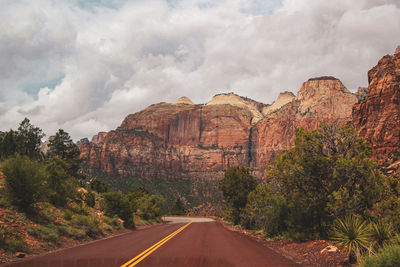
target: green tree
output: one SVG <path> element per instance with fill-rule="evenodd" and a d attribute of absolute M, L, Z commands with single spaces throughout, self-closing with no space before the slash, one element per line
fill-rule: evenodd
<path fill-rule="evenodd" d="M 74 159 L 79 158 L 80 152 L 78 147 L 72 140 L 69 134 L 62 129 L 59 129 L 57 133 L 49 138 L 49 145 L 48 143 L 49 150 L 48 152 L 50 156 L 57 157 L 64 159 Z"/>
<path fill-rule="evenodd" d="M 268 172 L 268 182 L 273 189 L 287 200 L 288 208 L 288 228 L 296 232 L 302 232 L 313 233 L 317 231 L 322 238 L 327 236 L 327 226 L 331 225 L 334 219 L 338 217 L 344 217 L 348 214 L 358 214 L 366 217 L 370 209 L 378 202 L 385 198 L 387 184 L 383 175 L 379 172 L 378 165 L 370 157 L 370 147 L 367 142 L 357 136 L 355 130 L 349 127 L 339 128 L 325 125 L 315 131 L 296 130 L 295 147 L 280 155 Z"/>
<path fill-rule="evenodd" d="M 159 218 L 162 214 L 162 208 L 165 202 L 164 198 L 161 197 L 156 195 L 145 195 L 138 199 L 137 200 L 137 209 L 136 213 L 141 217 L 146 220 L 154 219 Z"/>
<path fill-rule="evenodd" d="M 18 151 L 21 155 L 25 155 L 32 158 L 40 158 L 42 155 L 40 150 L 41 140 L 45 135 L 42 130 L 38 127 L 33 126 L 28 118 L 26 118 L 20 123 L 17 134 Z"/>
<path fill-rule="evenodd" d="M 186 211 L 184 206 L 180 198 L 177 198 L 175 203 L 171 210 L 171 214 L 174 215 L 182 215 L 186 214 Z"/>
<path fill-rule="evenodd" d="M 3 172 L 5 176 L 5 187 L 9 200 L 15 205 L 26 212 L 33 212 L 33 205 L 39 201 L 44 199 L 44 190 L 46 181 L 45 178 L 45 173 L 42 166 L 35 160 L 31 159 L 26 156 L 22 156 L 17 154 L 16 155 L 6 160 L 3 164 Z"/>
<path fill-rule="evenodd" d="M 266 184 L 259 184 L 254 191 L 250 192 L 248 196 L 248 201 L 243 216 L 242 223 L 246 228 L 255 229 L 260 229 L 270 236 L 275 236 L 287 230 L 286 222 L 288 214 L 287 213 L 287 205 L 285 199 L 279 195 L 273 192 L 273 190 Z"/>
<path fill-rule="evenodd" d="M 62 159 L 57 158 L 47 159 L 45 167 L 47 179 L 48 195 L 50 202 L 57 206 L 64 207 L 69 201 L 74 199 L 77 194 L 78 185 L 78 181 L 68 173 L 68 167 L 66 162 Z"/>
<path fill-rule="evenodd" d="M 91 207 L 95 207 L 96 201 L 96 194 L 91 190 L 90 189 L 86 195 L 85 200 L 85 202 L 86 204 Z"/>
<path fill-rule="evenodd" d="M 18 136 L 17 132 L 11 130 L 0 135 L 0 159 L 4 160 L 5 159 L 13 155 L 18 152 Z"/>
<path fill-rule="evenodd" d="M 106 216 L 112 217 L 117 216 L 123 220 L 125 227 L 135 228 L 133 217 L 133 213 L 130 202 L 126 196 L 120 192 L 108 192 L 103 194 L 103 205 Z"/>
<path fill-rule="evenodd" d="M 99 193 L 104 193 L 110 191 L 109 186 L 103 182 L 95 178 L 91 180 L 90 181 L 89 187 L 93 190 Z"/>
<path fill-rule="evenodd" d="M 71 138 L 68 133 L 61 129 L 59 129 L 57 133 L 49 138 L 49 142 L 48 147 L 49 147 L 48 156 L 56 158 L 62 158 L 66 163 L 66 168 L 69 174 L 77 178 L 80 177 L 79 172 L 81 160 L 79 159 L 80 151 L 77 145 L 73 143 Z"/>
<path fill-rule="evenodd" d="M 241 214 L 247 202 L 247 198 L 249 193 L 254 190 L 257 185 L 257 181 L 250 173 L 250 169 L 245 167 L 239 166 L 234 166 L 225 170 L 225 174 L 223 179 L 219 183 L 218 187 L 220 191 L 222 191 L 223 195 L 229 206 L 231 214 L 228 215 L 235 225 L 239 223 Z"/>

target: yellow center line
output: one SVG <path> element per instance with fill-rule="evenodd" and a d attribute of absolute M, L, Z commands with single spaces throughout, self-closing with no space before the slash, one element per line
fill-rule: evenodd
<path fill-rule="evenodd" d="M 138 255 L 121 266 L 122 267 L 132 267 L 136 265 L 144 259 L 153 252 L 164 244 L 171 239 L 176 235 L 182 231 L 187 227 L 194 221 L 192 219 L 191 221 L 177 230 L 158 242 L 147 249 Z"/>

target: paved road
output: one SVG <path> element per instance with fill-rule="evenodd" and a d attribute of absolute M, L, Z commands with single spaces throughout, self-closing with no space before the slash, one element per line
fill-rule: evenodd
<path fill-rule="evenodd" d="M 31 258 L 5 266 L 20 267 L 95 267 L 119 267 L 128 262 L 125 266 L 161 266 L 165 267 L 172 266 L 176 267 L 185 266 L 223 267 L 228 266 L 269 266 L 278 267 L 299 266 L 264 246 L 260 243 L 242 234 L 230 231 L 217 222 L 207 218 L 169 218 L 170 223 L 133 231 L 123 235 L 61 251 Z"/>

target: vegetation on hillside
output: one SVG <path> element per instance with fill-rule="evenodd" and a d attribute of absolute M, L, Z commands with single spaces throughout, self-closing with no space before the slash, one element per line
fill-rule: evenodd
<path fill-rule="evenodd" d="M 164 198 L 152 194 L 141 188 L 132 190 L 128 193 L 110 192 L 107 185 L 95 179 L 87 182 L 80 169 L 79 148 L 73 142 L 68 133 L 61 129 L 53 136 L 49 138 L 47 154 L 42 153 L 40 149 L 41 141 L 44 135 L 41 129 L 32 125 L 28 119 L 24 119 L 16 131 L 12 130 L 0 134 L 0 168 L 4 177 L 0 180 L 0 248 L 9 251 L 29 251 L 36 250 L 42 247 L 53 247 L 69 240 L 77 240 L 100 237 L 125 227 L 135 228 L 135 221 L 141 222 L 156 221 L 160 219 Z"/>
<path fill-rule="evenodd" d="M 375 253 L 388 244 L 398 244 L 398 234 L 400 230 L 400 220 L 398 215 L 400 211 L 400 184 L 397 179 L 383 175 L 377 163 L 371 159 L 371 149 L 368 143 L 357 135 L 354 129 L 350 127 L 337 128 L 331 125 L 323 125 L 318 130 L 308 131 L 301 129 L 296 130 L 295 146 L 277 157 L 273 165 L 267 167 L 265 180 L 252 189 L 246 184 L 236 182 L 224 183 L 220 188 L 224 195 L 226 202 L 239 213 L 232 216 L 232 210 L 227 211 L 226 217 L 236 224 L 240 224 L 247 229 L 261 230 L 270 238 L 286 238 L 300 240 L 319 238 L 331 238 L 347 251 L 352 261 L 365 255 Z M 243 167 L 232 167 L 225 173 L 229 173 Z M 240 204 L 233 201 L 232 197 L 241 198 Z"/>
<path fill-rule="evenodd" d="M 183 203 L 182 202 L 180 198 L 177 198 L 175 203 L 171 210 L 170 214 L 175 215 L 184 215 L 186 214 L 186 210 Z"/>
<path fill-rule="evenodd" d="M 238 224 L 240 222 L 240 218 L 246 205 L 247 201 L 248 194 L 256 188 L 257 182 L 255 178 L 252 175 L 251 177 L 249 168 L 243 167 L 234 166 L 227 169 L 225 172 L 224 178 L 220 181 L 218 187 L 222 192 L 225 199 L 228 205 L 228 208 L 225 214 L 234 224 Z"/>

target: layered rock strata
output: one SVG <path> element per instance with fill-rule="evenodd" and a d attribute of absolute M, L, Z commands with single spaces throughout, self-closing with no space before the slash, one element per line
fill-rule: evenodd
<path fill-rule="evenodd" d="M 371 144 L 377 158 L 384 158 L 392 152 L 400 148 L 400 45 L 394 55 L 387 55 L 382 58 L 375 67 L 371 69 L 368 73 L 369 84 L 368 89 L 368 93 L 364 99 L 358 103 L 354 105 L 352 115 L 352 123 L 358 130 L 359 135 L 365 137 Z"/>
<path fill-rule="evenodd" d="M 400 45 L 394 55 L 387 55 L 368 73 L 369 83 L 368 88 L 360 88 L 354 95 L 335 77 L 321 77 L 311 79 L 304 83 L 296 96 L 289 92 L 281 93 L 276 101 L 268 105 L 231 93 L 217 95 L 205 105 L 197 105 L 185 96 L 172 103 L 161 103 L 152 105 L 142 111 L 127 116 L 120 126 L 115 130 L 94 136 L 91 142 L 81 142 L 81 157 L 88 172 L 99 171 L 107 176 L 118 177 L 117 185 L 127 180 L 153 183 L 154 188 L 163 187 L 168 194 L 174 194 L 184 198 L 191 196 L 192 204 L 201 196 L 204 203 L 215 200 L 217 181 L 223 177 L 223 170 L 230 166 L 237 165 L 250 166 L 258 178 L 262 177 L 265 166 L 273 160 L 277 154 L 293 146 L 296 128 L 300 127 L 310 130 L 319 127 L 321 123 L 335 124 L 339 126 L 346 124 L 355 126 L 360 135 L 364 137 L 371 143 L 377 156 L 381 155 L 386 156 L 400 147 Z M 397 159 L 392 162 L 388 171 L 393 172 L 399 165 Z"/>
<path fill-rule="evenodd" d="M 150 106 L 144 110 L 135 114 L 127 116 L 120 126 L 116 130 L 108 132 L 102 142 L 93 142 L 85 144 L 81 147 L 81 156 L 90 167 L 100 169 L 110 174 L 117 174 L 123 176 L 141 177 L 147 179 L 155 177 L 162 177 L 166 179 L 178 179 L 192 176 L 189 172 L 222 171 L 229 166 L 247 164 L 249 160 L 248 144 L 251 123 L 254 116 L 250 110 L 241 106 L 225 104 L 201 105 L 190 104 L 186 101 L 179 101 L 172 104 L 168 103 L 161 103 Z"/>
<path fill-rule="evenodd" d="M 270 106 L 231 93 L 218 95 L 205 105 L 195 105 L 187 98 L 182 98 L 174 103 L 161 103 L 152 105 L 140 112 L 127 116 L 119 128 L 106 134 L 102 133 L 94 137 L 91 143 L 84 143 L 81 147 L 81 156 L 89 167 L 103 170 L 106 174 L 115 174 L 128 177 L 139 177 L 149 180 L 155 177 L 166 179 L 195 179 L 200 177 L 218 181 L 222 176 L 222 171 L 230 166 L 237 165 L 251 166 L 259 177 L 266 164 L 271 162 L 275 155 L 293 146 L 295 128 L 316 129 L 322 122 L 343 125 L 350 119 L 352 105 L 357 101 L 356 96 L 348 91 L 338 79 L 331 77 L 321 77 L 305 82 L 296 97 L 291 93 L 285 92 Z"/>
<path fill-rule="evenodd" d="M 357 97 L 348 90 L 344 86 L 339 80 L 333 77 L 322 77 L 311 79 L 304 83 L 300 90 L 295 98 L 275 111 L 269 114 L 262 120 L 253 127 L 252 132 L 252 162 L 251 166 L 256 169 L 261 170 L 274 159 L 275 155 L 284 151 L 293 146 L 295 135 L 295 129 L 301 127 L 307 130 L 315 129 L 319 127 L 321 123 L 343 125 L 347 123 L 351 117 L 352 107 L 357 101 Z"/>

